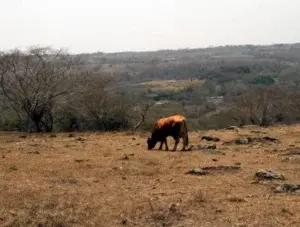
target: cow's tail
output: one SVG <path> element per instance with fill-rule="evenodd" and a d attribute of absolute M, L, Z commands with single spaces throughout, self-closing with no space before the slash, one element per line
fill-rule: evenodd
<path fill-rule="evenodd" d="M 181 126 L 181 131 L 180 133 L 183 140 L 184 147 L 187 147 L 189 143 L 188 131 L 186 123 L 186 120 L 183 120 Z"/>

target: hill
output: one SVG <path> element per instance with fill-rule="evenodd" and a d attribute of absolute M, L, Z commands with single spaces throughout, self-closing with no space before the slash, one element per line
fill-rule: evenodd
<path fill-rule="evenodd" d="M 224 46 L 195 49 L 165 50 L 149 52 L 97 53 L 74 55 L 70 55 L 62 51 L 51 51 L 47 48 L 34 49 L 24 53 L 16 51 L 11 53 L 1 53 L 0 60 L 0 68 L 5 77 L 2 81 L 0 95 L 1 103 L 0 130 L 37 131 L 46 131 L 99 130 L 103 131 L 131 129 L 144 116 L 145 121 L 139 129 L 148 129 L 157 118 L 177 113 L 184 114 L 192 123 L 190 129 L 217 129 L 235 125 L 253 124 L 265 126 L 277 124 L 287 124 L 299 122 L 300 96 L 300 43 L 289 44 Z"/>

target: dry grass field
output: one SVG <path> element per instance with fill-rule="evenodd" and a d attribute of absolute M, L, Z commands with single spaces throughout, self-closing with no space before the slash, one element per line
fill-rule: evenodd
<path fill-rule="evenodd" d="M 199 85 L 201 86 L 206 81 L 197 79 L 190 80 L 186 79 L 187 80 L 182 79 L 180 80 L 154 80 L 147 82 L 139 83 L 142 85 L 150 87 L 154 91 L 162 91 L 160 90 L 169 91 L 177 91 L 182 90 L 189 87 L 190 86 L 195 85 Z"/>
<path fill-rule="evenodd" d="M 74 133 L 42 134 L 0 133 L 0 226 L 52 226 L 56 227 L 75 226 L 199 226 L 255 226 L 259 227 L 300 226 L 300 197 L 295 193 L 274 193 L 273 187 L 281 183 L 300 183 L 300 125 L 267 128 L 248 128 L 236 130 L 202 131 L 190 133 L 190 143 L 194 145 L 200 144 L 206 146 L 215 144 L 217 149 L 202 149 L 184 152 L 148 151 L 146 147 L 147 134 L 111 133 Z M 255 181 L 254 176 L 259 169 L 269 169 L 284 174 L 286 180 L 269 180 Z M 239 166 L 241 169 L 225 170 L 212 170 L 206 175 L 191 175 L 185 173 L 191 169 L 217 166 Z M 229 141 L 243 136 L 261 138 L 265 136 L 276 137 L 278 141 L 258 141 L 247 144 L 236 144 Z M 201 140 L 203 135 L 220 137 L 220 141 L 212 142 Z M 174 142 L 169 138 L 170 148 Z M 299 148 L 299 154 L 286 154 L 292 152 L 296 153 Z"/>

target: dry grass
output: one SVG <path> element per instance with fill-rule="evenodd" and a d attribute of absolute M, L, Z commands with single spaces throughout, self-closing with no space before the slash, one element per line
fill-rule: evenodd
<path fill-rule="evenodd" d="M 181 79 L 183 80 L 155 80 L 147 82 L 139 83 L 142 85 L 148 86 L 152 88 L 154 90 L 162 90 L 173 91 L 177 91 L 182 90 L 190 86 L 195 85 L 203 85 L 204 81 L 205 80 L 192 79 L 194 80 L 185 80 Z"/>
<path fill-rule="evenodd" d="M 146 151 L 145 135 L 130 135 L 126 133 L 74 133 L 72 137 L 68 134 L 42 135 L 11 133 L 0 133 L 0 226 L 140 226 L 299 226 L 300 210 L 299 196 L 288 194 L 277 194 L 272 192 L 273 181 L 253 184 L 253 177 L 256 171 L 263 168 L 270 169 L 283 173 L 288 179 L 284 182 L 299 183 L 300 171 L 300 163 L 284 160 L 289 148 L 300 146 L 300 126 L 278 127 L 266 129 L 257 129 L 254 133 L 252 128 L 238 131 L 217 131 L 195 132 L 190 134 L 191 144 L 212 144 L 212 142 L 199 141 L 204 134 L 220 137 L 221 141 L 216 143 L 219 150 L 224 151 L 225 155 L 199 151 L 184 152 Z M 207 166 L 226 165 L 233 165 L 238 162 L 242 168 L 238 171 L 214 171 L 209 175 L 195 176 L 184 174 L 188 170 Z M 242 135 L 265 136 L 276 136 L 280 143 L 269 142 L 240 145 L 224 143 Z"/>

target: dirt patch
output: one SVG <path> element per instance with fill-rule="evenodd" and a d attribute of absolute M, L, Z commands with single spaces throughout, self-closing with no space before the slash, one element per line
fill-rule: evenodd
<path fill-rule="evenodd" d="M 228 166 L 220 165 L 218 166 L 211 166 L 203 167 L 200 169 L 207 171 L 216 171 L 227 172 L 236 171 L 241 169 L 241 166 L 237 166 L 233 165 L 235 166 L 230 165 Z"/>

